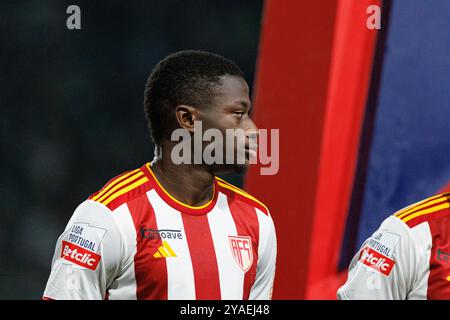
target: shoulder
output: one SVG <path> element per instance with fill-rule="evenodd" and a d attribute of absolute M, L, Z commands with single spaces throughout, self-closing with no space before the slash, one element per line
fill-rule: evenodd
<path fill-rule="evenodd" d="M 219 191 L 226 195 L 229 198 L 238 202 L 244 206 L 250 206 L 259 210 L 256 212 L 261 212 L 264 216 L 270 217 L 269 208 L 263 203 L 250 194 L 243 190 L 231 184 L 220 178 L 216 177 L 216 180 Z"/>
<path fill-rule="evenodd" d="M 396 212 L 383 221 L 379 228 L 373 237 L 396 238 L 401 239 L 402 246 L 402 250 L 411 250 L 416 251 L 419 255 L 430 249 L 433 241 L 433 234 L 441 233 L 443 227 L 446 231 L 450 222 L 450 200 L 449 202 L 450 193 L 445 194 L 440 194 L 430 197 L 406 207 Z"/>
<path fill-rule="evenodd" d="M 379 227 L 369 239 L 374 239 L 380 242 L 385 242 L 382 240 L 391 239 L 389 242 L 393 241 L 392 248 L 399 240 L 403 239 L 403 241 L 411 241 L 412 237 L 412 233 L 409 227 L 402 221 L 398 218 L 393 215 L 390 215 L 381 223 Z"/>
<path fill-rule="evenodd" d="M 141 168 L 130 170 L 118 175 L 111 179 L 99 190 L 88 197 L 88 199 L 104 206 L 111 210 L 114 210 L 123 204 L 137 197 L 151 188 L 149 179 Z"/>
<path fill-rule="evenodd" d="M 105 206 L 97 202 L 87 199 L 78 205 L 71 217 L 67 225 L 65 230 L 72 229 L 74 225 L 81 225 L 81 224 L 93 227 L 93 226 L 107 230 L 110 232 L 117 232 L 117 228 L 113 218 L 112 219 L 111 210 Z"/>
<path fill-rule="evenodd" d="M 450 217 L 450 193 L 443 193 L 430 197 L 406 207 L 396 212 L 393 216 L 401 221 L 410 228 L 414 228 L 420 225 L 424 222 L 428 222 L 439 219 L 445 219 Z"/>

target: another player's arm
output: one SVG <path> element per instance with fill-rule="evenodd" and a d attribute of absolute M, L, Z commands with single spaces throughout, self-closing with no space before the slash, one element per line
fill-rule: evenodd
<path fill-rule="evenodd" d="M 402 300 L 407 299 L 411 289 L 416 281 L 415 268 L 419 262 L 420 258 L 415 242 L 407 225 L 395 216 L 391 216 L 383 222 L 378 230 L 368 239 L 364 243 L 350 264 L 347 281 L 337 292 L 338 299 L 361 299 Z"/>
<path fill-rule="evenodd" d="M 62 299 L 66 300 L 79 299 L 104 299 L 109 286 L 120 271 L 123 251 L 122 239 L 108 208 L 94 201 L 88 200 L 78 206 L 62 234 L 58 239 L 51 267 L 51 271 L 44 294 L 42 299 Z"/>
<path fill-rule="evenodd" d="M 258 251 L 259 255 L 258 260 L 256 278 L 254 283 L 251 289 L 249 299 L 252 300 L 270 300 L 272 296 L 273 285 L 274 281 L 276 265 L 277 248 L 275 228 L 270 214 L 266 215 L 258 210 L 257 209 L 258 218 L 260 225 L 260 239 Z"/>

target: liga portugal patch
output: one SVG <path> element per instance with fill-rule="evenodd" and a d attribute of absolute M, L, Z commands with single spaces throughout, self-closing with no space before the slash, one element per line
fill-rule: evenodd
<path fill-rule="evenodd" d="M 95 253 L 81 247 L 72 243 L 66 241 L 62 241 L 62 245 L 61 258 L 74 263 L 82 267 L 92 270 L 96 270 L 101 258 L 101 256 Z"/>
<path fill-rule="evenodd" d="M 253 254 L 251 241 L 251 237 L 247 236 L 229 236 L 229 240 L 232 253 L 233 257 L 241 269 L 245 272 L 249 270 L 253 263 Z"/>

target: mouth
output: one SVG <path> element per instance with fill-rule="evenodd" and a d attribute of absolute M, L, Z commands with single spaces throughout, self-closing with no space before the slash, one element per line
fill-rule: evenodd
<path fill-rule="evenodd" d="M 250 146 L 246 144 L 245 148 L 245 152 L 248 159 L 256 159 L 257 157 L 257 146 L 253 145 L 251 149 Z"/>

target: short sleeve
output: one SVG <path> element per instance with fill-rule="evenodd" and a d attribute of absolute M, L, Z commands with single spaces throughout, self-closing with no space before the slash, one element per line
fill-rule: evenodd
<path fill-rule="evenodd" d="M 271 216 L 260 211 L 261 210 L 256 209 L 258 218 L 260 233 L 260 238 L 258 250 L 259 255 L 257 267 L 257 271 L 255 281 L 251 289 L 249 299 L 252 300 L 270 300 L 272 296 L 273 285 L 274 281 L 276 265 L 277 247 L 275 227 Z"/>
<path fill-rule="evenodd" d="M 414 241 L 408 226 L 396 217 L 391 216 L 383 222 L 378 230 L 368 239 L 363 244 L 359 251 L 354 257 L 350 264 L 346 283 L 338 290 L 337 295 L 338 299 L 364 300 L 402 300 L 407 299 L 414 282 L 415 276 L 415 267 L 419 262 L 419 258 Z"/>
<path fill-rule="evenodd" d="M 44 293 L 44 298 L 62 300 L 83 299 L 104 299 L 109 286 L 115 279 L 121 268 L 121 261 L 123 254 L 123 246 L 120 234 L 111 216 L 111 211 L 106 207 L 94 201 L 87 200 L 78 206 L 67 225 L 62 235 L 58 238 L 52 262 L 50 275 Z"/>

